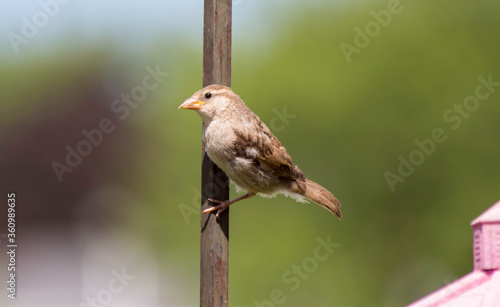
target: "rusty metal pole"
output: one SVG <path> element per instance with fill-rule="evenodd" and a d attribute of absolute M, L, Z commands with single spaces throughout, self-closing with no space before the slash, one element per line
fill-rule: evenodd
<path fill-rule="evenodd" d="M 215 214 L 202 214 L 201 219 L 200 301 L 200 307 L 228 306 L 228 279 L 229 237 L 229 207 L 220 216 L 220 220 L 216 219 Z M 203 54 L 203 86 L 217 84 L 231 86 L 231 38 L 232 16 L 232 0 L 204 0 L 204 31 Z M 227 200 L 229 196 L 229 182 L 227 177 L 209 158 L 204 149 L 204 144 L 202 144 L 202 211 L 210 206 L 207 198 Z"/>

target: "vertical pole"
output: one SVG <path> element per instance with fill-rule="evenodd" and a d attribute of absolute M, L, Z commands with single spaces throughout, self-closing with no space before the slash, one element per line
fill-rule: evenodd
<path fill-rule="evenodd" d="M 200 307 L 228 307 L 228 272 L 229 242 L 229 207 L 220 216 L 220 220 L 216 219 L 215 214 L 202 214 L 201 219 L 201 247 L 200 276 Z M 214 84 L 231 86 L 231 37 L 232 15 L 232 0 L 204 0 L 204 30 L 203 53 L 203 86 Z M 204 144 L 202 144 L 202 211 L 211 205 L 207 199 L 227 200 L 229 196 L 229 182 L 227 177 L 209 158 L 204 149 Z"/>

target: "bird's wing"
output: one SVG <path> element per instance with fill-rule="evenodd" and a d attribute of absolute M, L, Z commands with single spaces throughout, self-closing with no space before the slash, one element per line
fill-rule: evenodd
<path fill-rule="evenodd" d="M 253 160 L 255 166 L 265 172 L 269 172 L 273 173 L 277 176 L 283 178 L 298 181 L 299 186 L 303 180 L 305 183 L 305 178 L 302 172 L 292 161 L 285 148 L 275 136 L 271 132 L 265 124 L 254 114 L 250 116 L 246 117 L 243 123 L 239 127 L 234 129 L 236 140 L 234 144 L 234 152 L 235 156 Z"/>

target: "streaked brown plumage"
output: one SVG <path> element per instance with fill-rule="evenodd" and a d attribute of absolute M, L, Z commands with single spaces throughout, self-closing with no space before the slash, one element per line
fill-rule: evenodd
<path fill-rule="evenodd" d="M 341 218 L 340 203 L 330 192 L 316 183 L 305 178 L 304 174 L 292 161 L 285 148 L 266 126 L 244 103 L 229 87 L 218 85 L 210 85 L 197 92 L 183 103 L 179 108 L 194 110 L 201 116 L 203 124 L 203 137 L 207 154 L 216 165 L 226 173 L 239 189 L 246 191 L 245 195 L 232 200 L 222 201 L 210 199 L 211 202 L 219 204 L 201 212 L 205 213 L 217 211 L 216 217 L 230 205 L 237 201 L 257 195 L 272 197 L 279 193 L 292 197 L 298 201 L 305 202 L 304 197 L 320 205 Z"/>

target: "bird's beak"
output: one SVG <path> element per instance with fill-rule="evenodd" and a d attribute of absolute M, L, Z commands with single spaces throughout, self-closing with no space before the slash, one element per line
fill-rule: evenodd
<path fill-rule="evenodd" d="M 189 98 L 179 106 L 179 110 L 181 108 L 185 109 L 194 110 L 200 109 L 202 105 L 206 104 L 205 103 L 192 98 Z"/>

